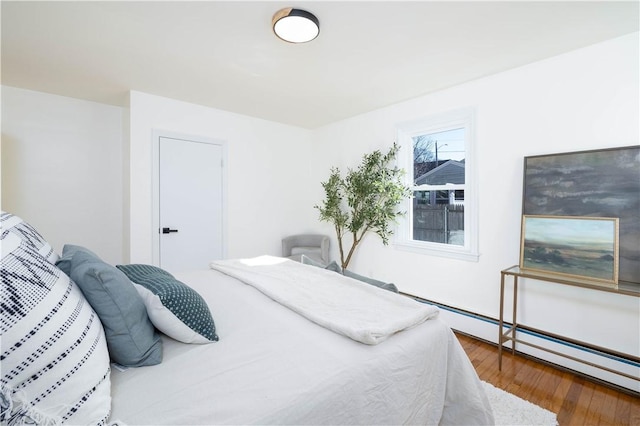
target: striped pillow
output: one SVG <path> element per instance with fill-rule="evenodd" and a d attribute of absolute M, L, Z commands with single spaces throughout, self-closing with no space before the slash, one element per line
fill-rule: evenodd
<path fill-rule="evenodd" d="M 0 332 L 2 336 L 0 347 L 1 379 L 0 424 L 106 424 L 110 411 L 110 374 L 109 357 L 103 329 L 99 319 L 74 282 L 60 270 L 38 253 L 37 249 L 14 233 L 3 230 L 1 242 L 2 257 L 0 264 L 2 290 L 0 294 L 2 313 L 0 320 Z"/>
<path fill-rule="evenodd" d="M 51 263 L 55 263 L 59 257 L 52 247 L 33 226 L 26 222 L 19 217 L 7 212 L 2 211 L 0 214 L 0 227 L 2 230 L 2 239 L 6 234 L 11 233 L 16 234 L 20 239 L 24 241 L 32 247 L 42 256 Z"/>

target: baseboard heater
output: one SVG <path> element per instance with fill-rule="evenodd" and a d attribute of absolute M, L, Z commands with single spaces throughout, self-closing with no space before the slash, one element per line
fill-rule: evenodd
<path fill-rule="evenodd" d="M 515 348 L 516 353 L 573 373 L 592 380 L 618 389 L 636 396 L 640 396 L 640 382 L 632 377 L 640 377 L 640 358 L 631 356 L 601 347 L 586 344 L 522 325 L 517 325 L 516 332 L 521 336 L 526 335 L 527 342 L 521 344 L 517 342 Z M 420 302 L 436 306 L 441 310 L 441 316 L 454 331 L 462 333 L 497 346 L 498 342 L 498 331 L 499 323 L 497 319 L 461 309 L 406 293 L 400 293 Z M 511 352 L 511 342 L 506 342 L 503 347 L 503 351 Z M 513 326 L 509 323 L 503 323 L 503 333 Z M 539 350 L 535 347 L 539 346 L 546 349 Z M 499 360 L 496 355 L 496 369 Z"/>

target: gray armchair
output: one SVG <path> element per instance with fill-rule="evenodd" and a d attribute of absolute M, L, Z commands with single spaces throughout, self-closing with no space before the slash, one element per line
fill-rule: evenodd
<path fill-rule="evenodd" d="M 315 234 L 300 234 L 286 237 L 282 239 L 282 256 L 300 262 L 302 254 L 326 265 L 329 261 L 329 248 L 330 240 L 328 236 Z"/>

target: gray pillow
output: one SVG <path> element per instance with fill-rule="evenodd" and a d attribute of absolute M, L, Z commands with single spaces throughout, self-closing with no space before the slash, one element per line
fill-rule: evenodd
<path fill-rule="evenodd" d="M 398 293 L 397 287 L 392 283 L 387 283 L 364 276 L 357 274 L 345 269 L 344 272 L 337 262 L 333 261 L 326 266 L 302 254 L 301 263 L 310 265 L 322 268 L 336 272 L 341 273 L 346 276 L 393 292 Z"/>
<path fill-rule="evenodd" d="M 326 265 L 319 261 L 308 256 L 304 254 L 302 254 L 300 260 L 301 263 L 317 267 L 324 268 L 325 268 Z"/>
<path fill-rule="evenodd" d="M 387 290 L 398 293 L 397 287 L 392 283 L 387 283 L 357 274 L 345 269 L 343 272 L 344 275 L 361 281 L 381 288 Z"/>
<path fill-rule="evenodd" d="M 300 261 L 301 263 L 317 267 L 322 268 L 336 272 L 341 272 L 340 266 L 334 260 L 327 265 L 321 262 L 303 254 Z"/>
<path fill-rule="evenodd" d="M 162 343 L 158 334 L 148 317 L 143 300 L 126 275 L 115 267 L 107 264 L 88 251 L 78 249 L 71 258 L 71 279 L 77 283 L 84 295 L 98 315 L 104 327 L 109 353 L 112 361 L 127 367 L 138 367 L 159 364 L 162 359 Z"/>
<path fill-rule="evenodd" d="M 342 270 L 340 266 L 338 265 L 336 261 L 331 261 L 326 267 L 325 265 L 325 269 L 340 273 L 342 272 Z"/>
<path fill-rule="evenodd" d="M 82 246 L 75 245 L 69 244 L 65 244 L 63 248 L 62 254 L 59 258 L 55 263 L 57 267 L 63 271 L 69 277 L 71 273 L 71 260 L 74 254 L 78 252 L 84 252 L 89 254 L 97 258 L 100 257 L 88 249 Z"/>

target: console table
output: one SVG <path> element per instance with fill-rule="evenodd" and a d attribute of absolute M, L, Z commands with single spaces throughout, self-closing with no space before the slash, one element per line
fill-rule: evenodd
<path fill-rule="evenodd" d="M 640 284 L 623 282 L 616 285 L 602 284 L 594 282 L 572 280 L 536 271 L 525 270 L 516 265 L 501 271 L 499 328 L 498 353 L 499 370 L 501 371 L 503 346 L 506 342 L 511 341 L 511 352 L 515 355 L 515 344 L 520 343 L 550 353 L 620 375 L 629 378 L 640 381 L 640 378 L 599 365 L 537 345 L 519 339 L 516 334 L 518 325 L 517 320 L 517 310 L 518 278 L 526 278 L 556 283 L 601 291 L 611 292 L 634 297 L 640 297 Z M 512 325 L 507 331 L 503 331 L 504 323 L 504 304 L 505 278 L 508 276 L 512 277 L 513 288 L 512 319 Z M 584 342 L 571 339 L 561 336 L 554 335 L 553 337 L 574 342 L 588 348 L 602 352 L 616 355 L 640 363 L 640 358 L 632 355 L 619 353 Z M 550 335 L 539 330 L 528 329 Z"/>

